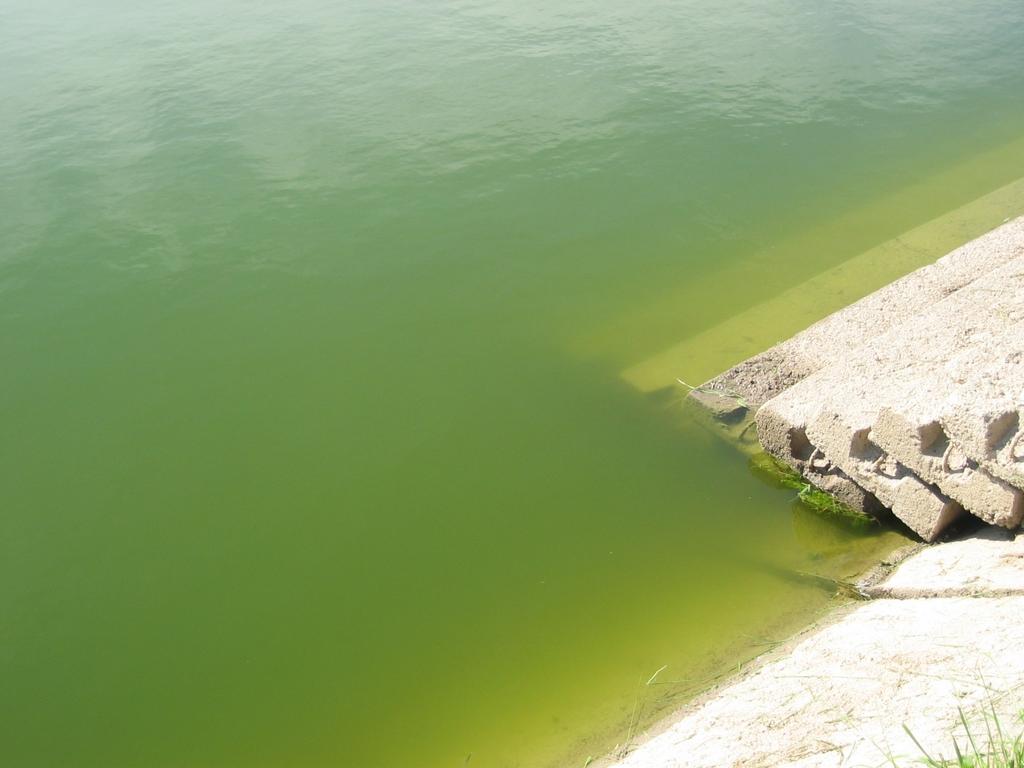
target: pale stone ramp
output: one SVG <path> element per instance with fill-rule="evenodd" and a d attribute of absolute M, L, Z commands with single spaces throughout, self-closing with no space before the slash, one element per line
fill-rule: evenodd
<path fill-rule="evenodd" d="M 971 343 L 952 353 L 941 347 L 937 359 L 932 350 L 924 350 L 923 361 L 897 370 L 868 363 L 867 370 L 851 370 L 837 363 L 849 381 L 835 391 L 806 431 L 809 440 L 904 520 L 909 512 L 899 498 L 899 490 L 909 483 L 935 484 L 942 493 L 990 523 L 1014 528 L 1021 520 L 1023 493 L 970 459 L 959 455 L 958 446 L 947 439 L 939 424 L 939 413 L 973 409 L 971 394 L 974 385 L 963 374 L 972 370 L 974 379 L 999 376 L 1006 366 L 1007 353 L 1024 346 L 1024 324 L 1014 323 L 997 333 L 981 328 L 971 335 Z M 947 519 L 936 509 L 935 526 L 940 531 Z M 926 541 L 934 537 L 910 524 Z M 968 389 L 962 402 L 959 397 L 964 384 Z M 927 515 L 918 515 L 928 528 Z"/>
<path fill-rule="evenodd" d="M 975 539 L 934 546 L 907 560 L 874 592 L 908 599 L 879 599 L 856 607 L 830 624 L 799 637 L 790 651 L 684 710 L 645 743 L 615 764 L 615 768 L 841 768 L 919 765 L 923 754 L 904 730 L 904 723 L 933 758 L 952 758 L 954 736 L 963 749 L 967 739 L 958 713 L 962 709 L 981 750 L 989 747 L 985 719 L 994 709 L 1011 740 L 1022 730 L 1017 714 L 1024 708 L 1024 642 L 1024 537 L 1015 541 L 1002 534 L 1002 540 Z"/>
<path fill-rule="evenodd" d="M 807 424 L 817 413 L 814 403 L 820 396 L 813 393 L 810 385 L 797 389 L 810 375 L 855 352 L 869 340 L 874 341 L 892 328 L 890 339 L 897 335 L 904 322 L 920 322 L 920 315 L 970 283 L 1024 254 L 1024 217 L 1020 217 L 961 247 L 935 262 L 895 282 L 815 324 L 787 341 L 737 366 L 708 383 L 713 390 L 720 383 L 722 388 L 738 392 L 754 407 L 771 399 L 770 407 L 761 409 L 758 415 L 758 434 L 766 450 L 798 469 L 802 468 L 813 450 L 805 435 Z M 926 337 L 934 334 L 934 324 L 924 329 Z M 748 395 L 751 385 L 757 390 Z"/>
<path fill-rule="evenodd" d="M 771 410 L 763 411 L 767 422 L 762 430 L 759 416 L 759 435 L 767 450 L 785 460 L 795 456 L 791 446 L 801 447 L 807 445 L 797 429 L 806 430 L 808 410 L 797 398 L 783 397 L 807 379 L 803 372 L 813 373 L 856 352 L 870 340 L 875 348 L 878 337 L 890 331 L 892 340 L 906 324 L 917 323 L 919 334 L 927 338 L 941 328 L 931 316 L 921 328 L 921 317 L 933 310 L 934 306 L 972 282 L 1024 255 L 1024 216 L 1005 224 L 926 266 L 820 321 L 792 338 L 745 362 L 718 378 L 738 379 L 742 377 L 757 380 L 766 393 L 782 392 L 783 398 L 769 394 L 765 401 L 773 397 Z M 785 370 L 789 359 L 795 360 L 796 376 L 787 376 Z M 776 431 L 767 420 L 775 415 L 783 428 Z"/>
<path fill-rule="evenodd" d="M 983 597 L 1024 596 L 1024 534 L 1012 539 L 1005 531 L 989 529 L 974 536 L 958 541 L 925 548 L 901 564 L 886 580 L 865 590 L 873 598 Z"/>
<path fill-rule="evenodd" d="M 1024 316 L 1024 258 L 1004 259 L 1024 252 L 1024 220 L 1015 220 L 892 285 L 907 302 L 916 294 L 924 311 L 899 323 L 882 326 L 863 345 L 838 355 L 832 364 L 807 377 L 764 405 L 757 413 L 758 435 L 767 451 L 799 468 L 817 449 L 868 490 L 878 495 L 883 504 L 894 504 L 901 488 L 916 484 L 913 504 L 922 501 L 928 509 L 916 507 L 903 513 L 894 505 L 893 511 L 928 540 L 939 533 L 941 518 L 950 518 L 949 499 L 936 489 L 930 495 L 926 484 L 912 478 L 897 464 L 892 473 L 879 472 L 882 450 L 870 439 L 869 432 L 882 408 L 914 398 L 919 383 L 923 386 L 949 360 L 991 343 L 1007 330 L 1008 319 Z M 986 520 L 1011 527 L 1020 522 L 1020 494 L 984 472 L 973 472 L 969 483 L 949 477 L 942 473 L 943 489 Z M 879 317 L 876 294 L 835 315 Z M 973 262 L 982 274 L 973 281 L 958 285 Z M 940 479 L 937 474 L 922 478 L 930 483 Z M 992 268 L 996 253 L 1005 260 Z"/>
<path fill-rule="evenodd" d="M 909 319 L 992 270 L 1024 254 L 1024 216 L 1004 224 L 954 250 L 936 261 L 896 280 L 812 325 L 794 336 L 754 356 L 707 382 L 707 388 L 729 390 L 741 395 L 753 410 L 812 373 L 832 363 L 847 351 L 855 349 L 892 326 Z"/>

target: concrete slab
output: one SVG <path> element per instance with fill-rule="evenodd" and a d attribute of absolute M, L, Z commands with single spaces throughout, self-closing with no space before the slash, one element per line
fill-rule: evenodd
<path fill-rule="evenodd" d="M 1018 488 L 1024 488 L 1024 401 L 1024 394 L 1016 397 L 985 397 L 983 383 L 973 382 L 964 387 L 964 391 L 945 401 L 937 422 L 951 442 L 963 452 L 965 456 L 981 465 L 986 471 Z"/>
<path fill-rule="evenodd" d="M 908 477 L 903 480 L 898 487 L 896 499 L 890 508 L 894 515 L 920 536 L 925 542 L 934 542 L 954 522 L 965 515 L 965 510 L 959 503 L 950 499 L 933 487 L 926 484 L 914 477 Z"/>
<path fill-rule="evenodd" d="M 927 541 L 931 541 L 958 516 L 949 502 L 965 507 L 989 523 L 1015 528 L 1024 512 L 1024 494 L 971 462 L 948 462 L 949 452 L 933 439 L 942 405 L 941 371 L 928 364 L 922 369 L 849 373 L 845 388 L 840 386 L 805 431 L 809 442 L 909 525 Z"/>
<path fill-rule="evenodd" d="M 877 598 L 901 598 L 980 596 L 1024 596 L 1024 535 L 1014 536 L 1005 531 L 990 529 L 981 534 L 967 539 L 925 548 L 907 560 L 882 583 L 865 588 L 866 595 Z"/>
<path fill-rule="evenodd" d="M 807 376 L 834 362 L 837 358 L 873 339 L 881 332 L 905 319 L 909 319 L 985 274 L 1024 254 L 1024 216 L 1004 224 L 942 257 L 932 264 L 921 268 L 823 319 L 789 339 L 741 363 L 708 381 L 702 388 L 730 390 L 740 395 L 754 410 Z"/>
<path fill-rule="evenodd" d="M 1019 524 L 1024 513 L 1024 494 L 1007 482 L 989 473 L 982 464 L 963 454 L 963 450 L 944 433 L 932 406 L 915 407 L 904 402 L 892 408 L 882 408 L 870 432 L 871 440 L 926 482 L 934 484 L 977 516 L 992 524 L 1013 528 Z"/>
<path fill-rule="evenodd" d="M 895 492 L 888 497 L 875 486 L 895 485 L 869 476 L 863 469 L 872 454 L 884 452 L 870 437 L 869 432 L 882 408 L 918 400 L 931 407 L 921 394 L 933 377 L 944 375 L 944 367 L 958 355 L 966 359 L 1008 331 L 1007 324 L 1024 315 L 1024 258 L 1007 262 L 924 309 L 913 318 L 874 335 L 871 341 L 845 353 L 829 366 L 808 377 L 765 404 L 757 413 L 758 433 L 767 451 L 792 464 L 805 462 L 808 451 L 813 454 L 816 448 L 886 504 Z M 984 472 L 950 472 L 941 464 L 938 471 L 923 478 L 929 484 L 941 481 L 940 489 L 987 521 L 1012 527 L 1020 522 L 1022 510 L 1019 495 Z M 1012 229 L 993 242 L 1010 250 L 1009 241 L 1024 234 Z M 1024 239 L 1011 247 L 1024 253 Z M 960 253 L 974 252 L 966 247 Z"/>
<path fill-rule="evenodd" d="M 986 366 L 960 366 L 949 372 L 958 386 L 943 402 L 940 424 L 951 440 L 961 446 L 965 454 L 982 465 L 985 470 L 1018 488 L 1024 489 L 1024 323 L 1020 323 L 1011 335 L 996 347 L 999 353 L 994 364 Z"/>
<path fill-rule="evenodd" d="M 1018 620 L 1024 608 L 1024 595 L 978 599 L 967 597 L 875 601 L 862 606 L 801 641 L 789 655 L 770 663 L 681 714 L 678 720 L 616 764 L 617 768 L 781 768 L 834 768 L 856 766 L 911 765 L 921 761 L 922 754 L 903 729 L 904 723 L 933 757 L 953 757 L 952 737 L 966 743 L 958 712 L 962 708 L 976 737 L 985 744 L 984 716 L 991 706 L 1005 724 L 1019 729 L 1018 713 L 1024 705 L 1024 624 Z"/>
<path fill-rule="evenodd" d="M 828 465 L 837 466 L 863 488 L 870 493 L 925 541 L 933 541 L 964 513 L 962 506 L 922 480 L 899 462 L 888 459 L 868 437 L 874 410 L 873 406 L 866 411 L 855 406 L 865 400 L 856 400 L 843 416 L 829 410 L 819 414 L 808 428 L 807 435 L 821 456 L 808 462 L 809 467 Z"/>
<path fill-rule="evenodd" d="M 791 455 L 789 463 L 805 474 L 837 469 L 894 514 L 925 541 L 934 541 L 950 525 L 964 514 L 963 507 L 936 488 L 925 483 L 900 463 L 889 458 L 869 439 L 869 429 L 874 408 L 865 412 L 853 409 L 842 417 L 831 410 L 820 412 L 806 429 L 791 430 L 789 434 L 800 434 L 807 444 L 800 456 L 810 450 L 809 458 L 802 461 Z M 861 402 L 854 398 L 851 403 Z"/>
<path fill-rule="evenodd" d="M 870 440 L 926 481 L 933 484 L 986 521 L 1014 528 L 1024 513 L 1024 493 L 1002 477 L 1004 467 L 997 465 L 996 452 L 1019 432 L 1019 417 L 1013 400 L 1004 393 L 1010 389 L 1024 386 L 1024 322 L 1019 318 L 1010 313 L 1003 322 L 974 332 L 969 343 L 954 352 L 940 364 L 933 360 L 924 371 L 878 372 L 883 383 L 873 394 L 884 403 L 870 430 Z M 956 427 L 955 436 L 941 425 L 944 419 Z M 1024 473 L 1017 470 L 1018 480 L 1024 481 Z"/>

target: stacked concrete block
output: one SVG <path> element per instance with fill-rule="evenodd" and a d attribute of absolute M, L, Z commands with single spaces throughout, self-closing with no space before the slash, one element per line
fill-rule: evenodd
<path fill-rule="evenodd" d="M 954 443 L 960 445 L 967 456 L 992 474 L 1020 488 L 1024 488 L 1024 383 L 1024 332 L 1014 332 L 1011 339 L 999 347 L 1002 353 L 995 366 L 956 373 L 957 382 L 961 385 L 946 399 L 940 419 L 941 427 Z"/>
<path fill-rule="evenodd" d="M 1013 529 L 1024 513 L 1024 217 L 1006 224 L 820 322 L 787 341 L 731 369 L 699 388 L 705 397 L 718 391 L 756 411 L 757 435 L 766 450 L 855 507 L 883 504 L 927 541 L 967 511 L 990 523 Z"/>
<path fill-rule="evenodd" d="M 970 344 L 951 356 L 946 364 L 931 367 L 923 376 L 912 378 L 899 396 L 893 398 L 880 410 L 871 430 L 872 440 L 927 482 L 932 483 L 986 521 L 1006 527 L 1018 526 L 1024 513 L 1024 494 L 1017 486 L 1024 487 L 1024 473 L 1010 466 L 1005 473 L 996 460 L 997 451 L 1018 433 L 1019 414 L 1009 398 L 993 397 L 992 384 L 1014 367 L 1007 362 L 1024 354 L 1024 324 L 1012 321 L 1006 330 L 997 334 L 977 331 Z"/>
<path fill-rule="evenodd" d="M 822 460 L 836 463 L 858 484 L 873 495 L 898 518 L 925 540 L 934 540 L 950 524 L 960 517 L 964 511 L 961 505 L 915 475 L 910 469 L 881 450 L 871 439 L 870 427 L 848 413 L 841 414 L 832 409 L 817 415 L 807 431 L 808 435 L 815 444 Z"/>
<path fill-rule="evenodd" d="M 1021 492 L 968 458 L 951 463 L 949 457 L 964 453 L 960 445 L 944 446 L 940 457 L 930 455 L 937 448 L 925 427 L 939 420 L 943 405 L 957 391 L 955 372 L 987 367 L 1002 370 L 994 350 L 1021 337 L 1016 319 L 1024 316 L 1024 256 L 1000 265 L 901 322 L 875 333 L 871 338 L 762 406 L 757 415 L 758 432 L 766 449 L 792 464 L 799 464 L 809 445 L 888 506 L 924 538 L 932 539 L 956 516 L 953 501 L 987 521 L 1011 528 L 1019 524 L 1022 511 Z M 900 490 L 912 484 L 915 508 L 902 509 Z M 786 445 L 804 444 L 800 455 L 785 454 Z M 882 411 L 887 412 L 880 433 L 875 432 Z M 880 471 L 888 463 L 892 471 Z M 885 445 L 876 439 L 884 434 Z"/>

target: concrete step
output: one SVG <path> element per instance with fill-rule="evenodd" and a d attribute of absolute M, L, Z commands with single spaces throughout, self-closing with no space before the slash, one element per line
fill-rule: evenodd
<path fill-rule="evenodd" d="M 1024 317 L 1024 220 L 1016 220 L 965 246 L 892 286 L 889 298 L 871 296 L 836 315 L 847 314 L 842 326 L 866 328 L 865 320 L 873 318 L 882 324 L 889 304 L 915 301 L 920 312 L 902 322 L 879 326 L 867 341 L 852 349 L 830 345 L 836 357 L 831 364 L 804 379 L 764 405 L 757 413 L 758 435 L 767 450 L 801 470 L 815 447 L 885 504 L 894 499 L 899 485 L 879 478 L 866 468 L 884 449 L 873 442 L 869 433 L 883 408 L 918 402 L 925 410 L 935 402 L 921 395 L 935 378 L 945 378 L 945 366 L 959 357 L 962 367 L 1005 335 L 1015 319 Z M 965 502 L 985 520 L 1013 526 L 1020 522 L 1020 497 L 1004 483 L 986 472 L 972 472 L 970 478 L 930 466 L 922 459 L 916 463 L 936 471 L 923 474 L 924 485 L 943 483 L 929 507 L 948 517 L 947 496 Z M 973 262 L 980 277 L 964 282 Z M 908 449 L 907 458 L 921 457 L 921 453 Z M 918 488 L 915 498 L 924 498 L 928 491 Z"/>
<path fill-rule="evenodd" d="M 889 332 L 890 340 L 898 335 L 898 329 L 890 331 L 897 322 L 916 322 L 921 325 L 921 315 L 965 286 L 1024 253 L 1024 216 L 1001 226 L 929 265 L 828 317 L 786 341 L 711 380 L 711 386 L 720 380 L 722 387 L 742 393 L 755 410 L 758 406 L 758 394 L 780 392 L 768 398 L 771 407 L 761 407 L 757 417 L 759 437 L 767 450 L 798 469 L 803 467 L 801 452 L 809 453 L 805 427 L 818 410 L 814 407 L 817 398 L 808 395 L 815 385 L 794 392 L 810 376 L 840 359 L 853 354 L 867 342 Z M 758 390 L 747 398 L 743 382 L 748 379 L 761 381 Z M 934 324 L 934 317 L 922 322 Z"/>
<path fill-rule="evenodd" d="M 809 461 L 811 466 L 835 464 L 926 541 L 933 541 L 964 513 L 962 505 L 950 498 L 935 487 L 923 481 L 905 466 L 887 457 L 869 439 L 871 416 L 858 420 L 858 414 L 841 414 L 827 410 L 818 415 L 809 427 L 807 434 L 820 456 Z"/>
<path fill-rule="evenodd" d="M 994 364 L 987 366 L 974 366 L 953 370 L 950 375 L 959 384 L 946 399 L 939 421 L 942 428 L 952 441 L 962 447 L 966 455 L 983 466 L 985 470 L 1018 488 L 1024 489 L 1024 323 L 1020 323 L 997 348 Z"/>

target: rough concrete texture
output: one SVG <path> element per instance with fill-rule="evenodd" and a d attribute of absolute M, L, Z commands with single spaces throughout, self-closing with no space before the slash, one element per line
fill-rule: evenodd
<path fill-rule="evenodd" d="M 926 482 L 933 483 L 986 522 L 1013 528 L 1020 522 L 1022 511 L 1022 492 L 1005 481 L 995 477 L 976 461 L 965 455 L 955 442 L 951 442 L 935 417 L 921 411 L 914 412 L 906 406 L 898 408 L 885 408 L 881 410 L 870 431 L 871 440 L 890 455 L 895 457 Z"/>
<path fill-rule="evenodd" d="M 925 548 L 904 562 L 896 571 L 880 584 L 866 588 L 865 592 L 873 598 L 912 598 L 933 597 L 1024 596 L 1024 535 L 1013 539 L 1013 535 L 999 529 L 990 529 L 978 535 L 959 541 Z"/>
<path fill-rule="evenodd" d="M 803 419 L 802 405 L 795 401 L 783 401 L 778 404 L 779 416 L 775 423 L 782 423 L 784 428 L 766 430 L 758 423 L 758 437 L 764 449 L 790 466 L 819 488 L 832 494 L 854 509 L 870 513 L 875 512 L 879 507 L 888 506 L 873 495 L 870 489 L 856 482 L 837 464 L 817 457 L 814 447 L 807 441 L 805 429 L 789 429 L 789 424 Z"/>
<path fill-rule="evenodd" d="M 890 508 L 894 515 L 920 536 L 924 541 L 931 542 L 936 540 L 949 526 L 963 515 L 964 509 L 958 503 L 947 498 L 937 491 L 921 482 L 908 480 L 899 485 L 896 499 Z"/>
<path fill-rule="evenodd" d="M 1008 326 L 996 333 L 976 331 L 970 343 L 950 353 L 943 364 L 907 370 L 897 375 L 879 372 L 886 382 L 872 393 L 874 402 L 884 403 L 870 427 L 870 441 L 929 483 L 935 485 L 986 521 L 1012 527 L 1020 521 L 1024 494 L 1000 477 L 1003 468 L 996 464 L 995 450 L 1017 432 L 1018 415 L 1011 401 L 993 383 L 999 379 L 1020 379 L 1024 366 L 1012 362 L 1024 358 L 1024 324 L 1010 314 Z M 944 418 L 954 420 L 966 443 L 946 432 L 941 423 Z"/>
<path fill-rule="evenodd" d="M 922 450 L 916 425 L 908 426 L 904 420 L 898 419 L 902 441 L 891 439 L 893 416 L 885 407 L 878 413 L 876 401 L 861 399 L 840 414 L 828 407 L 807 427 L 808 438 L 820 451 L 877 498 L 927 541 L 931 541 L 950 523 L 960 516 L 961 507 L 967 507 L 988 522 L 1013 527 L 1021 520 L 1021 492 L 977 467 L 966 463 L 946 464 L 949 453 L 933 456 Z M 866 413 L 863 404 L 873 404 Z"/>
<path fill-rule="evenodd" d="M 899 488 L 907 484 L 900 476 L 906 473 L 897 465 L 897 477 L 887 478 L 877 471 L 885 453 L 871 438 L 870 431 L 883 408 L 919 402 L 919 410 L 930 412 L 933 402 L 927 395 L 928 383 L 953 360 L 959 359 L 962 367 L 969 367 L 969 360 L 1011 331 L 1017 319 L 1024 317 L 1024 257 L 1000 265 L 895 326 L 880 330 L 862 345 L 837 357 L 831 364 L 793 386 L 761 407 L 757 414 L 758 433 L 766 450 L 797 467 L 818 451 L 886 504 L 893 503 Z M 912 494 L 930 509 L 914 507 L 908 515 L 933 530 L 942 514 L 949 517 L 947 494 L 986 521 L 1013 527 L 1020 522 L 1022 509 L 1019 493 L 983 470 L 963 464 L 953 467 L 945 460 L 938 464 L 923 462 L 933 471 L 921 477 L 929 487 L 934 483 L 946 493 L 919 488 Z M 988 235 L 949 255 L 974 252 L 968 247 L 988 239 Z M 923 461 L 922 453 L 909 450 L 908 455 Z M 910 523 L 895 507 L 893 513 Z M 1024 236 L 1019 249 L 1024 252 Z"/>
<path fill-rule="evenodd" d="M 1024 487 L 1024 474 L 1017 456 L 1024 456 L 1024 439 L 999 455 L 971 460 L 981 467 L 941 462 L 938 466 L 913 452 L 908 462 L 891 461 L 901 477 L 882 478 L 876 457 L 867 465 L 856 456 L 846 456 L 841 445 L 826 448 L 807 435 L 808 422 L 823 411 L 846 424 L 845 433 L 857 435 L 870 430 L 880 408 L 900 401 L 891 391 L 900 388 L 903 398 L 913 395 L 913 384 L 928 380 L 943 354 L 952 355 L 965 346 L 976 351 L 985 347 L 983 336 L 1001 331 L 1000 321 L 990 327 L 962 324 L 958 336 L 942 325 L 945 301 L 983 276 L 1024 255 L 1024 218 L 1013 220 L 819 322 L 794 337 L 727 370 L 689 393 L 691 399 L 730 431 L 745 435 L 751 412 L 758 410 L 758 436 L 765 449 L 853 508 L 870 512 L 883 505 L 891 507 L 900 496 L 906 509 L 893 511 L 927 540 L 932 540 L 966 508 L 987 521 L 1006 526 L 1016 525 L 1024 512 L 1024 501 L 1012 486 Z M 826 391 L 816 374 L 846 365 L 849 355 L 866 347 L 874 350 L 898 337 L 904 324 L 916 325 L 917 335 L 897 347 L 910 362 L 896 359 L 897 364 L 924 364 L 912 378 L 905 370 L 892 381 L 880 371 L 882 360 L 861 359 L 860 365 L 833 374 L 845 384 L 836 395 L 839 406 L 829 409 L 820 400 Z M 931 342 L 931 353 L 925 361 L 914 360 L 921 338 Z M 862 376 L 860 392 L 853 396 L 858 376 Z M 933 318 L 932 326 L 920 318 L 923 313 Z M 846 418 L 851 408 L 859 413 L 856 419 Z M 808 377 L 819 383 L 800 386 Z M 795 389 L 789 401 L 782 394 Z"/>
<path fill-rule="evenodd" d="M 1024 487 L 1024 355 L 1024 332 L 1017 332 L 998 345 L 999 354 L 995 364 L 985 367 L 958 368 L 949 372 L 956 386 L 945 400 L 941 409 L 940 424 L 952 441 L 961 446 L 965 454 L 982 465 L 986 470 L 1018 487 Z M 1022 331 L 1023 323 L 1014 330 Z"/>
<path fill-rule="evenodd" d="M 806 431 L 817 448 L 819 458 L 811 459 L 810 466 L 823 462 L 831 463 L 839 467 L 879 500 L 882 504 L 926 541 L 933 541 L 942 531 L 963 514 L 963 508 L 957 503 L 923 482 L 900 463 L 889 459 L 868 439 L 870 421 L 865 425 L 861 410 L 854 410 L 843 418 L 830 410 L 818 415 Z"/>
<path fill-rule="evenodd" d="M 870 410 L 867 415 L 860 412 L 837 413 L 826 406 L 806 427 L 807 438 L 812 441 L 819 457 L 814 462 L 829 462 L 841 467 L 878 498 L 885 505 L 891 508 L 895 503 L 900 487 L 907 482 L 919 482 L 906 467 L 894 461 L 889 461 L 868 437 L 872 414 Z"/>
<path fill-rule="evenodd" d="M 763 404 L 811 374 L 835 361 L 837 357 L 873 338 L 882 330 L 913 316 L 992 270 L 1024 254 L 1024 216 L 1007 223 L 951 252 L 934 263 L 913 272 L 812 325 L 807 329 L 713 378 L 699 389 L 725 390 L 739 394 L 755 412 Z"/>
<path fill-rule="evenodd" d="M 824 767 L 918 765 L 924 757 L 904 729 L 904 723 L 933 758 L 953 758 L 953 737 L 963 747 L 967 740 L 958 712 L 962 709 L 981 750 L 989 747 L 985 718 L 995 711 L 1011 740 L 1021 731 L 1018 714 L 1024 706 L 1024 624 L 1019 619 L 1024 606 L 1024 541 L 1014 541 L 1003 533 L 1004 540 L 980 539 L 933 546 L 903 563 L 883 586 L 893 596 L 929 594 L 931 598 L 879 599 L 860 606 L 805 637 L 785 656 L 768 662 L 743 679 L 721 689 L 679 714 L 674 721 L 615 765 L 620 768 Z"/>
<path fill-rule="evenodd" d="M 994 401 L 971 397 L 967 392 L 947 400 L 939 419 L 939 424 L 954 447 L 958 447 L 966 457 L 981 465 L 986 471 L 1018 488 L 1024 488 L 1024 410 L 1016 403 L 1024 403 L 1024 393 L 1013 400 L 1004 397 Z"/>

